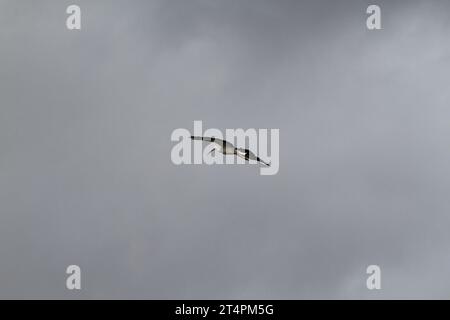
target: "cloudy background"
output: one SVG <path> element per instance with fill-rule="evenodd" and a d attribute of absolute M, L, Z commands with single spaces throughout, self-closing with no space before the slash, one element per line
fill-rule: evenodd
<path fill-rule="evenodd" d="M 0 298 L 160 298 L 289 299 L 312 298 L 448 298 L 450 294 L 450 81 L 450 4 L 446 1 L 307 1 L 293 0 L 27 1 L 0 0 Z M 232 165 L 173 165 L 170 158 L 172 131 L 177 128 L 193 129 L 193 120 L 202 120 L 205 128 L 280 128 L 280 170 L 276 176 L 260 176 L 258 166 Z M 382 31 L 367 31 L 365 23 L 367 5 L 377 2 L 382 8 Z M 65 288 L 66 266 L 76 264 L 82 268 L 82 291 L 70 291 Z M 82 31 L 66 30 L 66 6 L 77 3 L 82 9 Z M 382 291 L 366 290 L 366 266 L 376 264 L 382 268 Z"/>

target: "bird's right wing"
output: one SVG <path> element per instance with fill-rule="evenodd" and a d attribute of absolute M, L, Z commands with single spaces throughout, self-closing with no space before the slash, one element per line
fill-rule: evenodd
<path fill-rule="evenodd" d="M 211 142 L 216 142 L 214 141 L 219 140 L 221 139 L 217 139 L 213 137 L 207 137 L 195 136 L 191 136 L 191 139 L 194 140 L 199 140 Z"/>
<path fill-rule="evenodd" d="M 268 167 L 272 166 L 271 165 L 270 161 L 269 163 L 268 163 L 261 159 L 262 158 L 257 157 L 256 161 L 257 159 L 257 161 L 262 163 Z"/>
<path fill-rule="evenodd" d="M 271 164 L 266 162 L 249 150 L 244 149 L 240 148 L 236 154 L 238 156 L 248 161 L 251 160 L 259 162 L 269 167 L 271 166 Z"/>

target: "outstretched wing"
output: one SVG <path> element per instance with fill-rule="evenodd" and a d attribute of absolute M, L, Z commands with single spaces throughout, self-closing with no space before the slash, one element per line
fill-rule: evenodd
<path fill-rule="evenodd" d="M 267 163 L 257 156 L 254 153 L 247 149 L 245 149 L 239 148 L 236 154 L 240 157 L 248 161 L 249 160 L 254 160 L 263 164 L 267 166 L 270 166 L 270 163 Z"/>
<path fill-rule="evenodd" d="M 270 167 L 271 164 L 269 163 L 267 163 L 258 157 L 257 157 L 256 161 L 257 159 L 257 161 L 262 163 L 268 167 Z"/>
<path fill-rule="evenodd" d="M 211 142 L 218 144 L 219 146 L 225 150 L 226 149 L 233 149 L 234 147 L 234 145 L 230 143 L 225 140 L 220 139 L 213 137 L 205 137 L 195 136 L 191 136 L 191 139 L 194 140 L 199 140 Z"/>

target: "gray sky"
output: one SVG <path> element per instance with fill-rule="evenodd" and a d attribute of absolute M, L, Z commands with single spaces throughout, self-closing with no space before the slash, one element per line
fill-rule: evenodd
<path fill-rule="evenodd" d="M 449 91 L 450 49 L 450 4 L 446 1 L 286 1 L 260 0 L 80 1 L 0 1 L 0 298 L 228 298 L 290 298 L 448 298 L 450 293 L 450 204 Z M 280 170 L 276 176 L 260 176 L 256 165 L 174 166 L 170 159 L 172 131 L 177 128 L 193 129 L 193 120 L 202 120 L 204 128 L 280 128 Z M 82 291 L 76 292 L 65 290 L 65 268 L 72 263 L 82 267 Z M 368 31 L 365 25 L 367 5 L 377 3 L 382 9 L 382 31 Z M 76 3 L 82 9 L 82 31 L 66 30 L 66 6 Z M 382 290 L 367 291 L 365 270 L 372 263 L 382 267 Z"/>

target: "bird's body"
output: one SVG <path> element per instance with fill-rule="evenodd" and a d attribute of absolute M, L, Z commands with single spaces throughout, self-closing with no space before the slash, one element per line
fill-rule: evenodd
<path fill-rule="evenodd" d="M 217 145 L 209 152 L 212 152 L 216 150 L 221 153 L 227 155 L 235 155 L 240 157 L 246 160 L 246 161 L 250 160 L 254 160 L 262 163 L 267 166 L 270 166 L 270 163 L 267 163 L 261 159 L 256 155 L 248 149 L 236 148 L 234 145 L 227 141 L 213 137 L 205 137 L 191 136 L 191 140 L 199 140 L 211 142 L 215 143 Z"/>

